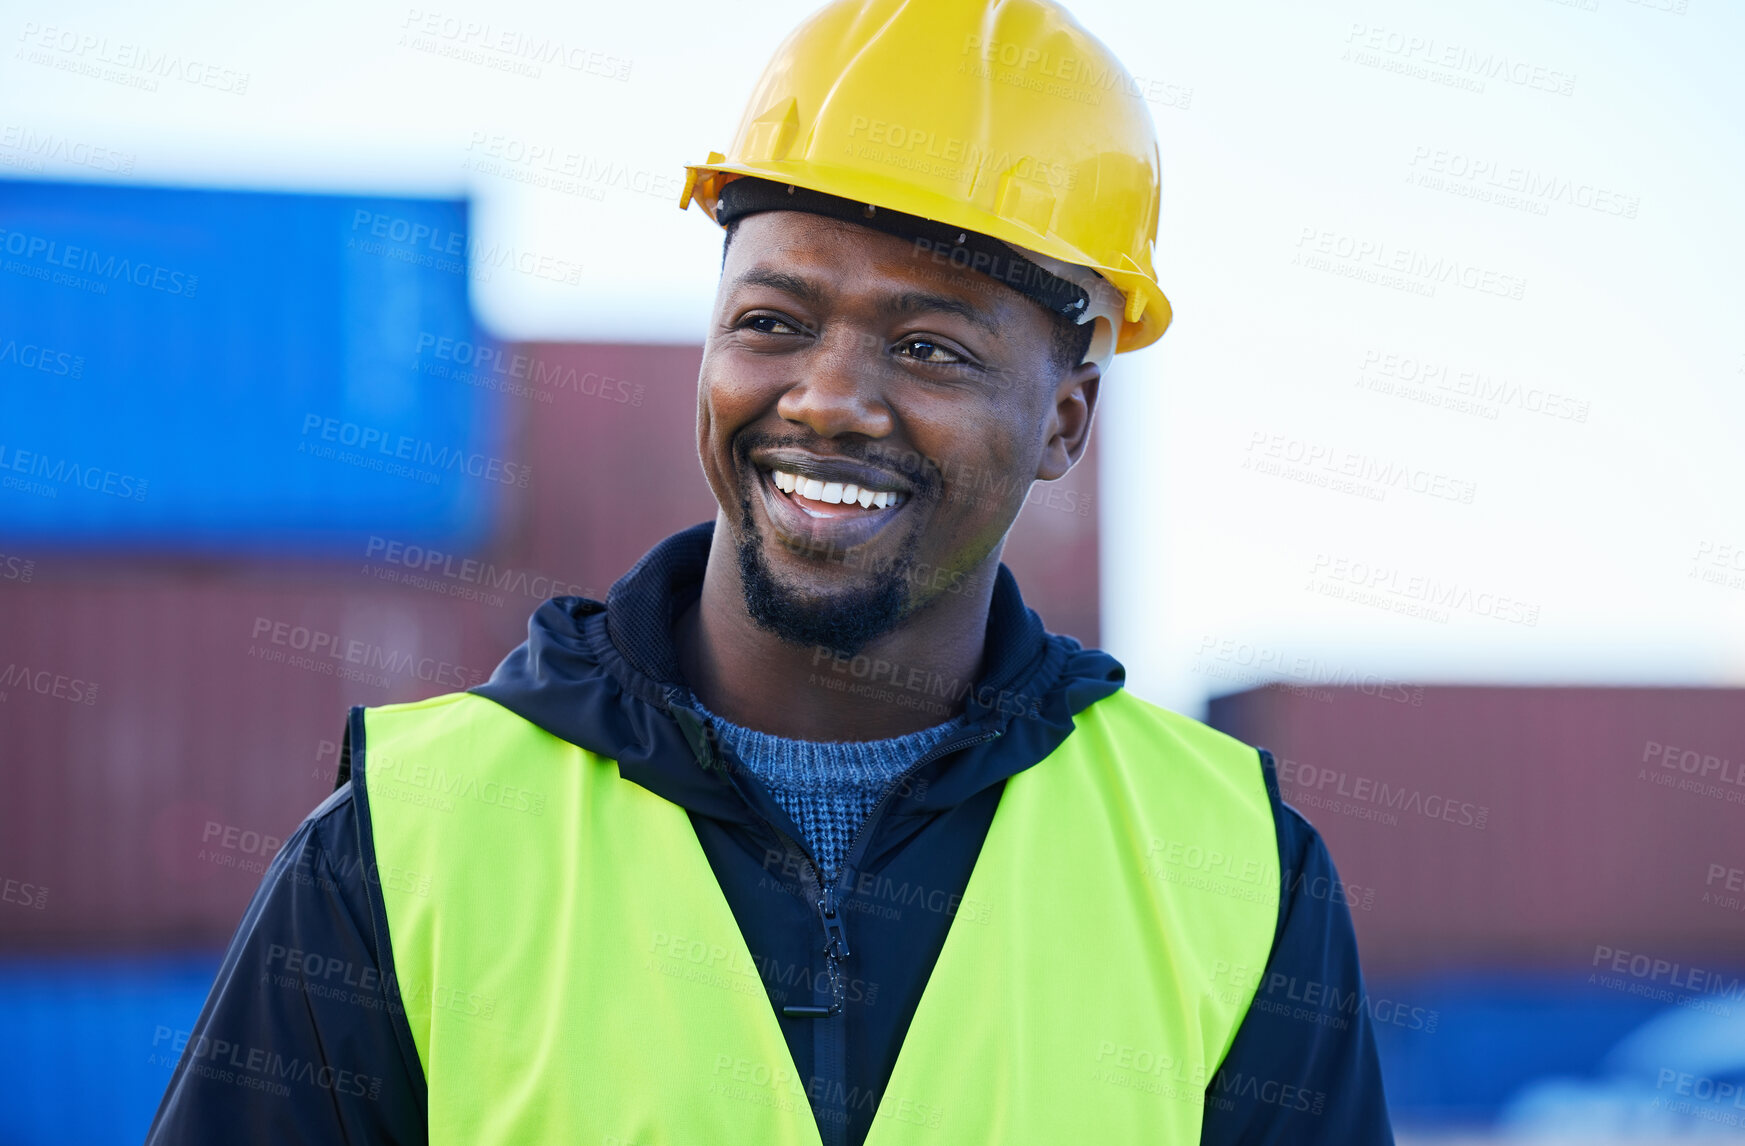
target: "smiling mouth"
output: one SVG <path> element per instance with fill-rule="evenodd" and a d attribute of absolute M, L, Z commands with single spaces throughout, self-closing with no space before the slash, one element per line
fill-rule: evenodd
<path fill-rule="evenodd" d="M 870 488 L 846 480 L 829 480 L 773 465 L 756 465 L 756 476 L 766 519 L 780 544 L 792 553 L 806 557 L 827 556 L 857 549 L 884 535 L 898 520 L 909 517 L 913 491 Z M 830 476 L 845 479 L 851 475 L 838 472 Z"/>
<path fill-rule="evenodd" d="M 907 500 L 908 495 L 900 491 L 875 490 L 847 482 L 826 481 L 778 469 L 764 471 L 765 479 L 801 511 L 815 518 L 828 518 L 873 516 L 898 507 Z"/>

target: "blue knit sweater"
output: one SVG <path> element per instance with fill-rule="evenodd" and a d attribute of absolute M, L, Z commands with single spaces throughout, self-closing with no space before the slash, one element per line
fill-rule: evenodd
<path fill-rule="evenodd" d="M 697 700 L 696 707 L 706 716 L 718 735 L 730 745 L 747 770 L 763 782 L 799 828 L 827 883 L 834 881 L 851 842 L 889 784 L 932 748 L 966 725 L 962 717 L 898 737 L 867 741 L 814 741 L 789 739 L 745 728 L 712 713 Z"/>

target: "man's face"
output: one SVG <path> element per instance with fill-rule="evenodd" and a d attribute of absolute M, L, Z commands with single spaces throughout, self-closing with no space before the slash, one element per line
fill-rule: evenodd
<path fill-rule="evenodd" d="M 812 214 L 777 210 L 750 215 L 739 224 L 725 260 L 700 375 L 698 437 L 703 469 L 733 534 L 749 612 L 759 625 L 794 643 L 855 652 L 939 594 L 959 588 L 998 548 L 1034 479 L 1060 477 L 1081 452 L 1097 387 L 1095 367 L 1080 367 L 1064 377 L 1051 358 L 1052 322 L 1032 301 L 987 277 L 942 263 L 907 240 Z"/>

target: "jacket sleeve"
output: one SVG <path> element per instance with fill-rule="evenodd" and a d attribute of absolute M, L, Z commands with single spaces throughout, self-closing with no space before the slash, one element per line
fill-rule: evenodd
<path fill-rule="evenodd" d="M 1374 1034 L 1372 1007 L 1361 973 L 1349 905 L 1355 889 L 1341 883 L 1324 842 L 1308 820 L 1281 800 L 1271 754 L 1262 750 L 1262 767 L 1274 814 L 1282 876 L 1278 925 L 1268 961 L 1258 980 L 1252 1002 L 1225 1059 L 1207 1086 L 1201 1146 L 1392 1146 L 1394 1141 L 1385 1099 Z"/>
<path fill-rule="evenodd" d="M 176 1064 L 147 1138 L 147 1146 L 198 1146 L 205 1143 L 316 1144 L 419 1144 L 427 1140 L 424 1077 L 393 978 L 379 896 L 373 896 L 352 786 L 346 782 L 308 816 L 286 842 L 263 878 L 222 961 L 214 984 L 193 1030 L 156 1029 L 153 1054 Z"/>

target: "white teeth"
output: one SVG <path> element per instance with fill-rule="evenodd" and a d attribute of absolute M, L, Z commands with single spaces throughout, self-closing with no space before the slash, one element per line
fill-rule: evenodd
<path fill-rule="evenodd" d="M 851 505 L 857 503 L 864 508 L 884 508 L 897 505 L 903 500 L 903 495 L 897 492 L 869 490 L 853 483 L 825 482 L 778 470 L 771 470 L 771 480 L 781 491 L 811 500 L 832 504 Z"/>

